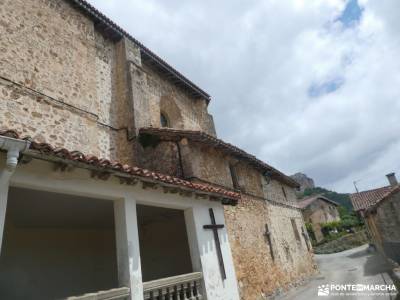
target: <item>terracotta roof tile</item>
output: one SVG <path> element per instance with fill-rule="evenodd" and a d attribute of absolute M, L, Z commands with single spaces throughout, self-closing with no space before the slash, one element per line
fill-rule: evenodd
<path fill-rule="evenodd" d="M 139 131 L 141 135 L 153 135 L 158 137 L 162 140 L 167 140 L 178 141 L 183 138 L 186 138 L 193 141 L 209 145 L 210 146 L 221 149 L 237 157 L 245 160 L 264 171 L 270 171 L 274 177 L 278 180 L 282 181 L 290 186 L 294 187 L 298 187 L 300 185 L 297 182 L 288 176 L 252 155 L 237 147 L 229 143 L 200 131 L 182 130 L 175 129 L 169 128 L 159 128 L 148 127 L 142 128 Z"/>
<path fill-rule="evenodd" d="M 350 198 L 352 202 L 353 206 L 356 211 L 363 210 L 367 209 L 372 206 L 379 202 L 382 199 L 395 188 L 391 186 L 386 186 L 380 188 L 364 191 L 358 193 L 350 194 Z"/>
<path fill-rule="evenodd" d="M 79 151 L 70 151 L 64 148 L 55 148 L 48 143 L 43 143 L 37 142 L 28 137 L 21 137 L 15 130 L 0 130 L 0 136 L 5 136 L 17 139 L 28 140 L 31 142 L 29 151 L 36 151 L 42 154 L 59 158 L 67 161 L 78 162 L 95 167 L 100 170 L 107 171 L 117 171 L 139 177 L 146 178 L 162 183 L 184 187 L 195 191 L 199 191 L 214 194 L 234 201 L 229 204 L 235 204 L 240 198 L 240 193 L 235 192 L 205 184 L 195 183 L 189 181 L 144 169 L 134 166 L 125 165 L 117 162 L 106 159 L 99 158 L 93 155 L 86 155 Z"/>

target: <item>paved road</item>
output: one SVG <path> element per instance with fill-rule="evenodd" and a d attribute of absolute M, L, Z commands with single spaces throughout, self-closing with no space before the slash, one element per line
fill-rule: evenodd
<path fill-rule="evenodd" d="M 359 295 L 352 295 L 332 296 L 332 293 L 339 293 L 336 291 L 329 291 L 329 296 L 318 296 L 318 288 L 320 285 L 333 284 L 382 284 L 384 285 L 393 283 L 387 272 L 389 267 L 381 257 L 376 253 L 369 253 L 367 244 L 366 245 L 339 253 L 323 255 L 316 255 L 316 260 L 319 266 L 320 272 L 313 280 L 304 286 L 298 288 L 285 295 L 278 298 L 280 300 L 305 300 L 318 299 L 322 300 L 327 299 L 365 299 L 394 300 L 396 296 L 385 295 L 385 296 L 380 295 L 368 296 L 356 292 L 352 292 Z"/>

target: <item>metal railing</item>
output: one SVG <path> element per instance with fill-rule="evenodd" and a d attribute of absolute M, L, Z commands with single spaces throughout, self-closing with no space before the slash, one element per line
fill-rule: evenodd
<path fill-rule="evenodd" d="M 202 272 L 197 272 L 181 275 L 155 280 L 143 283 L 144 296 L 144 300 L 201 300 L 203 299 L 201 287 L 202 276 Z"/>

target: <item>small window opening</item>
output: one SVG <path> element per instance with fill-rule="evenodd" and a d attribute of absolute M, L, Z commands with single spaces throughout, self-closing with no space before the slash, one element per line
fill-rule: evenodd
<path fill-rule="evenodd" d="M 229 164 L 229 167 L 232 181 L 234 189 L 235 189 L 239 190 L 240 188 L 239 184 L 238 179 L 237 173 L 235 167 L 231 164 Z"/>
<path fill-rule="evenodd" d="M 168 119 L 164 113 L 160 113 L 160 121 L 161 127 L 170 127 L 170 125 Z"/>

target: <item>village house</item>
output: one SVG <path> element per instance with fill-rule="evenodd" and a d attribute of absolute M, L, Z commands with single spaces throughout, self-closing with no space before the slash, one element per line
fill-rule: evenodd
<path fill-rule="evenodd" d="M 59 299 L 86 294 L 103 299 L 158 299 L 259 300 L 287 289 L 305 280 L 315 272 L 312 250 L 295 192 L 299 184 L 275 168 L 240 149 L 217 138 L 213 117 L 208 113 L 209 95 L 84 0 L 4 0 L 0 5 L 0 180 L 0 299 Z"/>
<path fill-rule="evenodd" d="M 400 186 L 396 178 L 395 173 L 386 174 L 390 185 L 376 189 L 359 192 L 350 195 L 351 200 L 354 208 L 364 219 L 368 232 L 373 243 L 379 252 L 385 257 L 390 260 L 400 264 Z"/>
<path fill-rule="evenodd" d="M 326 223 L 336 221 L 340 221 L 340 216 L 338 210 L 339 204 L 321 195 L 317 195 L 315 196 L 311 196 L 300 200 L 299 203 L 305 222 L 311 224 L 314 235 L 316 242 L 320 242 L 324 237 L 322 230 L 322 225 Z"/>

